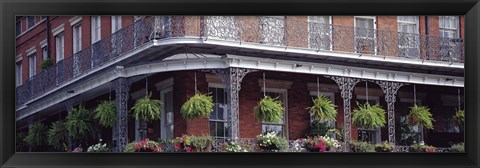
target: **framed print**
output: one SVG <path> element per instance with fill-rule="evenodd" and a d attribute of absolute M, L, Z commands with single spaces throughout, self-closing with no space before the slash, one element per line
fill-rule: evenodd
<path fill-rule="evenodd" d="M 451 166 L 478 167 L 478 121 L 477 106 L 478 23 L 479 7 L 476 1 L 455 2 L 446 0 L 438 2 L 332 2 L 284 1 L 278 3 L 205 1 L 201 2 L 186 1 L 170 2 L 137 1 L 100 2 L 2 2 L 2 82 L 1 145 L 2 151 L 0 156 L 2 167 L 98 166 L 111 167 L 203 167 L 234 166 L 309 167 L 446 167 Z"/>

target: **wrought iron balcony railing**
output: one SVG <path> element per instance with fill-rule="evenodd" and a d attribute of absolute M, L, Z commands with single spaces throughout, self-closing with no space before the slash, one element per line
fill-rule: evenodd
<path fill-rule="evenodd" d="M 111 62 L 127 52 L 137 48 L 152 39 L 163 39 L 185 37 L 197 37 L 205 40 L 214 39 L 244 43 L 252 43 L 261 45 L 304 48 L 319 51 L 329 51 L 349 53 L 368 54 L 382 56 L 402 57 L 412 59 L 453 62 L 464 62 L 464 46 L 463 39 L 455 39 L 423 35 L 403 33 L 373 29 L 363 29 L 351 27 L 309 22 L 304 20 L 275 17 L 243 16 L 155 16 L 153 17 L 145 17 L 90 46 L 60 61 L 29 79 L 22 85 L 16 88 L 16 103 L 19 105 L 58 86 L 107 63 Z"/>

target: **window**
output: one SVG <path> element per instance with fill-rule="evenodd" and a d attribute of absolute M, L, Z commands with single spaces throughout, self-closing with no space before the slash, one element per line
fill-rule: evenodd
<path fill-rule="evenodd" d="M 35 25 L 35 16 L 27 16 L 27 29 L 29 29 Z"/>
<path fill-rule="evenodd" d="M 418 16 L 399 16 L 397 17 L 398 29 L 398 44 L 399 48 L 400 56 L 404 57 L 408 57 L 419 58 L 420 54 L 419 45 Z"/>
<path fill-rule="evenodd" d="M 358 128 L 358 140 L 375 144 L 376 143 L 381 143 L 381 132 L 380 128 L 375 129 L 365 128 Z M 367 101 L 366 96 L 362 95 L 357 95 L 357 101 L 362 104 L 367 102 L 372 105 L 379 103 L 379 97 L 377 96 L 369 96 Z"/>
<path fill-rule="evenodd" d="M 22 64 L 21 60 L 17 62 L 16 63 L 16 86 L 20 86 L 22 83 Z"/>
<path fill-rule="evenodd" d="M 16 36 L 20 35 L 22 32 L 22 23 L 21 25 L 22 21 L 21 23 L 22 20 L 21 19 L 17 21 L 16 24 Z"/>
<path fill-rule="evenodd" d="M 160 122 L 161 126 L 160 134 L 162 139 L 169 139 L 174 138 L 174 119 L 173 114 L 174 116 L 173 107 L 173 89 L 171 85 L 170 87 L 163 89 L 160 91 L 161 99 L 164 104 L 163 108 L 164 112 L 162 113 L 161 114 L 161 118 Z"/>
<path fill-rule="evenodd" d="M 47 19 L 47 16 L 41 16 L 41 20 L 43 20 Z"/>
<path fill-rule="evenodd" d="M 355 48 L 357 53 L 376 54 L 376 31 L 375 29 L 376 25 L 375 17 L 373 16 L 363 16 L 361 17 L 357 16 L 356 15 L 354 25 L 355 23 Z"/>
<path fill-rule="evenodd" d="M 260 21 L 261 39 L 260 43 L 264 44 L 275 45 L 281 45 L 281 46 L 285 45 L 285 17 L 283 16 L 260 16 Z"/>
<path fill-rule="evenodd" d="M 82 29 L 81 24 L 77 24 L 73 26 L 73 52 L 74 54 L 80 51 L 82 46 Z"/>
<path fill-rule="evenodd" d="M 43 60 L 47 60 L 48 58 L 48 48 L 47 47 L 49 46 L 46 45 L 44 46 L 42 46 L 42 52 Z"/>
<path fill-rule="evenodd" d="M 318 95 L 325 96 L 335 104 L 335 94 L 332 92 L 320 92 L 320 94 Z M 332 121 L 325 124 L 331 129 L 336 128 L 336 121 Z M 310 94 L 310 100 L 314 100 L 317 96 L 317 91 L 311 91 Z M 312 124 L 314 123 L 314 119 L 312 115 L 310 113 L 310 124 Z M 327 136 L 332 136 L 330 137 L 334 138 L 337 136 L 334 134 L 330 135 Z M 312 106 L 313 104 L 313 102 L 309 102 L 311 103 Z M 323 122 L 321 123 L 326 123 L 324 122 Z"/>
<path fill-rule="evenodd" d="M 283 114 L 282 119 L 279 123 L 275 123 L 263 122 L 262 120 L 262 134 L 265 134 L 269 132 L 275 132 L 277 136 L 281 136 L 287 138 L 288 140 L 287 126 L 286 128 L 288 112 L 286 104 L 288 104 L 287 99 L 287 90 L 285 89 L 271 89 L 267 88 L 266 91 L 266 95 L 271 97 L 273 98 L 277 98 L 281 101 L 283 106 L 284 106 L 284 110 Z M 263 95 L 263 88 L 262 90 L 262 97 Z"/>
<path fill-rule="evenodd" d="M 399 144 L 406 145 L 410 145 L 414 141 L 418 142 L 423 141 L 423 128 L 417 125 L 412 126 L 408 124 L 407 117 L 405 117 L 409 114 L 410 110 L 410 106 L 411 108 L 415 103 L 418 105 L 422 105 L 422 100 L 417 98 L 416 102 L 414 102 L 414 99 L 410 98 L 400 98 L 400 102 L 398 102 L 396 107 L 397 111 L 400 116 L 400 126 L 398 134 L 400 134 L 400 137 Z"/>
<path fill-rule="evenodd" d="M 238 38 L 239 36 L 239 32 L 237 28 L 235 27 L 235 23 L 234 16 L 207 16 L 207 28 L 208 36 L 210 37 L 224 39 L 230 39 L 234 40 Z"/>
<path fill-rule="evenodd" d="M 222 85 L 224 84 L 213 85 L 215 84 L 213 84 L 209 83 L 209 87 L 208 92 L 212 93 L 214 106 L 214 109 L 209 118 L 210 127 L 210 135 L 215 138 L 228 138 L 230 135 L 231 131 L 228 124 L 228 114 L 226 97 L 227 97 L 226 93 Z"/>
<path fill-rule="evenodd" d="M 441 59 L 447 61 L 459 61 L 462 54 L 462 50 L 463 42 L 459 37 L 459 17 L 457 16 L 439 16 L 439 28 L 441 40 L 441 46 L 440 51 Z"/>
<path fill-rule="evenodd" d="M 28 55 L 29 65 L 29 78 L 33 77 L 36 73 L 36 55 L 37 54 L 33 53 Z"/>
<path fill-rule="evenodd" d="M 65 34 L 61 33 L 55 36 L 56 50 L 56 61 L 57 63 L 62 60 L 64 59 L 64 35 Z"/>
<path fill-rule="evenodd" d="M 458 29 L 459 21 L 459 17 L 457 16 L 439 16 L 439 21 L 440 35 L 441 37 L 450 38 L 458 38 L 459 36 Z"/>
<path fill-rule="evenodd" d="M 92 44 L 100 40 L 101 36 L 101 17 L 99 16 L 92 16 L 91 19 L 91 37 L 92 35 L 91 40 Z"/>
<path fill-rule="evenodd" d="M 112 34 L 121 29 L 122 27 L 122 17 L 120 16 L 111 16 L 112 22 L 111 21 L 112 25 Z"/>
<path fill-rule="evenodd" d="M 308 16 L 308 20 L 309 44 L 309 48 L 317 49 L 322 50 L 331 50 L 332 48 L 332 34 L 331 17 L 329 16 Z"/>

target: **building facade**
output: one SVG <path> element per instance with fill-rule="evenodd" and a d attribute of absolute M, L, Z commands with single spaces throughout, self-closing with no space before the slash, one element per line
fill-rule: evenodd
<path fill-rule="evenodd" d="M 132 141 L 139 140 L 143 130 L 152 139 L 170 139 L 186 134 L 209 135 L 218 139 L 231 138 L 251 139 L 262 133 L 273 131 L 290 140 L 304 137 L 311 124 L 311 118 L 306 108 L 312 105 L 312 98 L 317 95 L 325 95 L 337 105 L 338 115 L 336 122 L 329 124 L 334 128 L 343 128 L 345 140 L 361 140 L 377 143 L 388 141 L 401 146 L 403 141 L 402 122 L 414 103 L 429 106 L 435 120 L 433 129 L 413 128 L 420 136 L 415 140 L 439 147 L 448 147 L 453 143 L 464 142 L 463 130 L 454 124 L 451 116 L 458 109 L 463 109 L 464 96 L 464 16 L 459 16 L 25 16 L 16 18 L 16 109 L 17 131 L 26 132 L 29 124 L 38 121 L 47 124 L 64 119 L 73 108 L 82 105 L 92 111 L 102 99 L 116 101 L 117 121 L 113 129 L 101 128 L 98 136 L 120 148 Z M 357 102 L 379 103 L 387 113 L 387 126 L 377 129 L 363 129 L 352 126 L 351 117 Z M 212 94 L 215 107 L 209 118 L 186 120 L 181 117 L 180 106 L 196 91 Z M 161 100 L 165 106 L 160 120 L 148 123 L 135 120 L 128 114 L 135 101 L 152 92 L 152 98 Z M 278 97 L 285 107 L 283 121 L 279 123 L 266 123 L 255 120 L 252 109 L 264 95 Z M 146 124 L 147 130 L 138 129 Z"/>

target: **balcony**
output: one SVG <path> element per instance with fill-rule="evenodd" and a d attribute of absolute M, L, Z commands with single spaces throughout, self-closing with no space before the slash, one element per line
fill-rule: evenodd
<path fill-rule="evenodd" d="M 16 101 L 17 107 L 27 102 L 74 80 L 80 78 L 95 69 L 102 69 L 105 64 L 114 62 L 120 57 L 131 51 L 139 48 L 153 40 L 161 41 L 162 40 L 188 38 L 199 38 L 205 41 L 214 40 L 244 44 L 253 44 L 261 46 L 270 46 L 288 48 L 300 48 L 319 52 L 323 51 L 361 55 L 378 56 L 379 60 L 386 57 L 401 58 L 412 60 L 454 63 L 464 63 L 464 44 L 463 39 L 454 39 L 424 35 L 401 33 L 374 29 L 363 29 L 351 27 L 309 22 L 305 20 L 285 19 L 274 17 L 242 16 L 214 16 L 210 17 L 190 16 L 156 16 L 154 17 L 145 17 L 90 46 L 58 62 L 29 79 L 22 85 L 16 88 Z"/>

